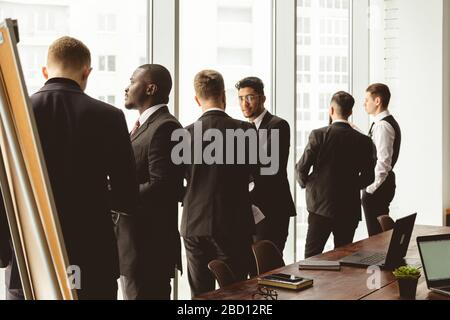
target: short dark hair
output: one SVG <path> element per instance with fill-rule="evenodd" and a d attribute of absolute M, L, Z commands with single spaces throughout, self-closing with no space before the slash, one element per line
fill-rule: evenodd
<path fill-rule="evenodd" d="M 158 88 L 158 92 L 157 96 L 161 101 L 161 103 L 169 103 L 169 96 L 172 89 L 172 78 L 168 69 L 161 65 L 157 64 L 144 64 L 138 68 L 144 70 L 146 78 L 156 84 Z"/>
<path fill-rule="evenodd" d="M 343 91 L 339 91 L 333 95 L 331 102 L 335 102 L 339 108 L 338 113 L 342 116 L 346 118 L 347 118 L 352 114 L 352 110 L 354 106 L 355 102 L 354 98 L 348 93 Z"/>
<path fill-rule="evenodd" d="M 381 101 L 383 108 L 387 109 L 389 105 L 391 97 L 391 93 L 389 88 L 387 85 L 380 83 L 376 83 L 369 86 L 366 91 L 370 93 L 373 99 L 374 98 L 379 97 Z"/>
<path fill-rule="evenodd" d="M 240 81 L 234 86 L 239 90 L 243 88 L 249 87 L 255 90 L 255 92 L 256 92 L 261 95 L 265 95 L 264 90 L 264 84 L 260 78 L 254 77 L 246 77 Z"/>
<path fill-rule="evenodd" d="M 225 90 L 225 86 L 223 76 L 218 72 L 214 70 L 203 70 L 196 75 L 194 81 L 194 86 L 196 95 L 200 98 L 207 99 L 217 99 L 223 95 Z"/>
<path fill-rule="evenodd" d="M 80 70 L 84 67 L 91 67 L 91 56 L 90 51 L 86 45 L 81 41 L 71 37 L 65 36 L 54 41 L 50 46 L 48 50 L 48 54 L 47 58 L 49 63 L 54 63 L 60 66 L 64 69 L 75 70 Z"/>

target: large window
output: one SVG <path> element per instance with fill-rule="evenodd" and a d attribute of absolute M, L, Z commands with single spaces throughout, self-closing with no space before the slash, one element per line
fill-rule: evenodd
<path fill-rule="evenodd" d="M 180 2 L 180 120 L 184 126 L 190 124 L 200 116 L 200 111 L 194 100 L 193 80 L 197 72 L 206 69 L 214 69 L 222 73 L 225 79 L 227 98 L 227 113 L 236 118 L 243 119 L 238 102 L 235 84 L 242 78 L 248 76 L 258 76 L 266 83 L 267 107 L 271 109 L 271 88 L 272 78 L 271 74 L 272 40 L 272 0 L 190 0 Z"/>
<path fill-rule="evenodd" d="M 237 92 L 235 85 L 239 80 L 247 76 L 258 76 L 265 82 L 267 99 L 266 107 L 271 110 L 272 84 L 272 0 L 190 0 L 180 2 L 180 100 L 180 120 L 183 125 L 188 125 L 196 121 L 201 115 L 200 109 L 194 101 L 195 92 L 193 86 L 195 74 L 204 69 L 213 69 L 221 72 L 225 80 L 227 100 L 227 113 L 233 117 L 244 120 L 239 106 Z M 179 299 L 190 299 L 190 292 L 187 277 L 187 271 L 180 280 L 179 293 Z M 183 263 L 186 271 L 186 259 Z"/>
<path fill-rule="evenodd" d="M 40 69 L 46 64 L 47 48 L 53 41 L 62 36 L 67 35 L 73 36 L 83 41 L 91 50 L 93 69 L 88 85 L 87 94 L 123 109 L 124 101 L 124 91 L 135 68 L 147 61 L 146 52 L 148 39 L 143 15 L 146 11 L 147 0 L 141 0 L 133 1 L 133 5 L 124 5 L 123 1 L 117 0 L 59 0 L 31 1 L 9 0 L 0 2 L 0 20 L 7 18 L 17 19 L 19 24 L 20 38 L 19 51 L 25 79 L 29 94 L 35 93 L 45 82 Z M 129 127 L 133 126 L 138 116 L 137 112 L 124 110 Z M 4 274 L 2 269 L 0 275 L 0 300 L 5 299 L 4 280 Z"/>
<path fill-rule="evenodd" d="M 148 39 L 145 29 L 145 16 L 147 0 L 133 1 L 133 6 L 125 6 L 122 0 L 103 0 L 91 1 L 87 0 L 41 1 L 29 1 L 9 0 L 0 2 L 0 19 L 7 18 L 18 19 L 20 34 L 19 52 L 29 93 L 33 95 L 44 83 L 44 79 L 41 73 L 41 67 L 45 65 L 48 45 L 59 37 L 66 35 L 73 36 L 83 41 L 91 50 L 93 69 L 86 92 L 94 98 L 99 98 L 123 110 L 124 90 L 134 69 L 146 61 L 146 51 Z M 133 126 L 138 116 L 137 113 L 124 110 L 129 127 Z"/>
<path fill-rule="evenodd" d="M 297 6 L 297 119 L 297 138 L 296 151 L 298 160 L 301 156 L 308 142 L 308 137 L 312 130 L 328 125 L 329 121 L 328 111 L 331 97 L 335 92 L 342 90 L 350 92 L 350 18 L 349 0 L 322 0 L 320 1 L 298 1 Z M 297 253 L 297 259 L 303 259 L 306 236 L 308 213 L 306 209 L 305 192 L 299 188 L 297 184 Z M 332 249 L 332 242 L 330 241 L 325 249 Z"/>

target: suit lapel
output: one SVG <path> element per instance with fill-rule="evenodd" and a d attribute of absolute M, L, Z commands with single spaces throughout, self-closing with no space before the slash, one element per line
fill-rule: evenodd
<path fill-rule="evenodd" d="M 260 129 L 267 129 L 267 127 L 269 123 L 273 116 L 268 110 L 267 112 L 263 118 L 263 119 L 259 128 Z"/>
<path fill-rule="evenodd" d="M 146 131 L 151 124 L 152 123 L 162 114 L 168 112 L 168 107 L 166 106 L 159 109 L 154 113 L 150 116 L 144 124 L 140 126 L 136 134 L 131 138 L 131 142 L 135 141 L 136 139 Z"/>

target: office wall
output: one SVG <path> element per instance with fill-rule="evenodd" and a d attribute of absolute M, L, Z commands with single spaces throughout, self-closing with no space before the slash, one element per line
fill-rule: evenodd
<path fill-rule="evenodd" d="M 444 208 L 450 208 L 450 122 L 450 50 L 450 1 L 443 1 L 443 46 L 444 44 L 443 53 L 443 129 L 443 150 L 444 154 L 443 169 L 443 198 Z"/>
<path fill-rule="evenodd" d="M 444 68 L 447 64 L 449 50 L 444 50 L 444 7 L 448 7 L 445 0 L 394 0 L 395 12 L 384 3 L 384 15 L 393 14 L 394 18 L 385 28 L 395 30 L 393 39 L 388 39 L 390 30 L 377 43 L 376 36 L 372 40 L 371 45 L 382 45 L 386 48 L 391 47 L 390 52 L 385 52 L 384 59 L 388 56 L 392 58 L 389 66 L 385 61 L 378 61 L 383 55 L 374 55 L 371 70 L 371 82 L 385 81 L 391 84 L 393 91 L 392 110 L 401 125 L 403 137 L 401 155 L 396 169 L 397 177 L 397 191 L 394 207 L 395 215 L 403 215 L 418 211 L 418 223 L 423 224 L 442 225 L 443 210 L 449 205 L 448 171 L 449 159 L 448 144 L 449 140 L 447 128 L 449 124 L 448 99 L 444 99 L 444 94 L 448 95 L 448 79 L 444 81 Z"/>

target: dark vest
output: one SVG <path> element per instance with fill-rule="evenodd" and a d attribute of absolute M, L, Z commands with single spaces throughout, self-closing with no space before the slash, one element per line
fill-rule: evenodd
<path fill-rule="evenodd" d="M 395 132 L 395 137 L 393 147 L 392 168 L 393 171 L 395 165 L 397 162 L 399 156 L 401 143 L 401 131 L 398 122 L 394 119 L 395 118 L 391 115 L 386 117 L 381 121 L 385 121 L 389 123 L 393 128 Z"/>

